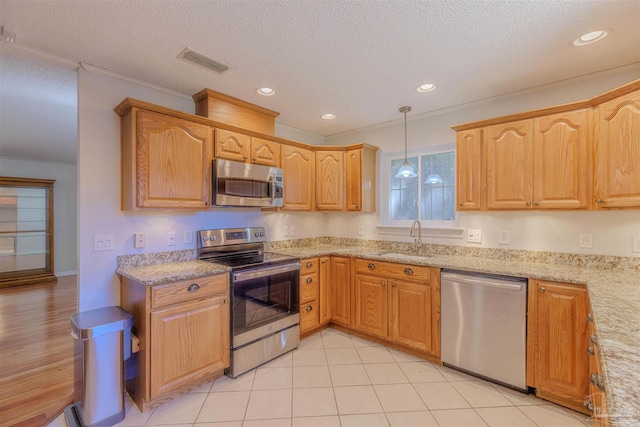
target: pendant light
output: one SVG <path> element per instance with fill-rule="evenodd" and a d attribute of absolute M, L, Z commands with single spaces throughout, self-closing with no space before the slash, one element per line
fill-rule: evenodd
<path fill-rule="evenodd" d="M 411 106 L 404 106 L 399 109 L 400 112 L 404 113 L 404 136 L 405 156 L 405 160 L 403 165 L 395 176 L 397 178 L 414 178 L 418 176 L 413 169 L 409 164 L 407 160 L 407 139 L 406 120 L 406 116 L 407 112 L 411 111 Z"/>

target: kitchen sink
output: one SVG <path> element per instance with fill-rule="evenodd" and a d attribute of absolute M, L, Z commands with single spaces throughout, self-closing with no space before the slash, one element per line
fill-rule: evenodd
<path fill-rule="evenodd" d="M 388 258 L 393 258 L 407 260 L 411 260 L 424 261 L 425 257 L 426 256 L 421 256 L 409 255 L 397 253 L 382 253 L 379 255 Z"/>

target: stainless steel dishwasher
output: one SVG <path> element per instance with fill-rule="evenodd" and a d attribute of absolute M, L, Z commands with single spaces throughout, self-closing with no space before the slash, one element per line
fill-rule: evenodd
<path fill-rule="evenodd" d="M 441 345 L 442 360 L 445 365 L 526 393 L 526 335 L 527 313 L 527 279 L 450 270 L 443 270 L 441 278 Z"/>

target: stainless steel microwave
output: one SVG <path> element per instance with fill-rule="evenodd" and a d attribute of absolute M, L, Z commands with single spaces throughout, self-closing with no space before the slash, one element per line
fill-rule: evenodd
<path fill-rule="evenodd" d="M 213 196 L 214 206 L 260 207 L 283 207 L 283 169 L 266 166 L 219 159 L 214 159 L 213 164 Z"/>

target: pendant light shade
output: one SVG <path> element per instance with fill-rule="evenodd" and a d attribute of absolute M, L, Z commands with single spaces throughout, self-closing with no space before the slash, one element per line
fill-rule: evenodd
<path fill-rule="evenodd" d="M 403 165 L 395 176 L 397 178 L 414 178 L 418 176 L 413 169 L 413 167 L 408 163 L 407 158 L 407 139 L 406 120 L 406 116 L 407 112 L 411 111 L 411 106 L 404 106 L 399 109 L 400 112 L 404 113 L 404 135 L 405 159 Z"/>

